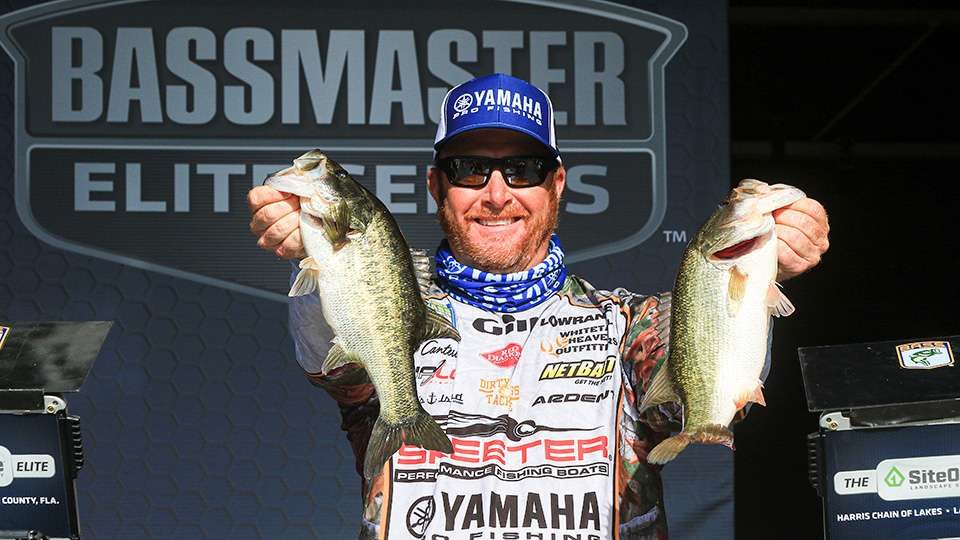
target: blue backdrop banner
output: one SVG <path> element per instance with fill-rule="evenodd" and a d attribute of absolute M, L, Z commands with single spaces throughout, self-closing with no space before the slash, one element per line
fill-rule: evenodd
<path fill-rule="evenodd" d="M 87 463 L 79 477 L 78 497 L 83 538 L 349 538 L 355 536 L 361 507 L 359 482 L 334 402 L 307 382 L 297 365 L 285 323 L 289 265 L 258 249 L 248 230 L 247 191 L 307 149 L 321 147 L 385 202 L 397 218 L 410 245 L 433 250 L 442 236 L 424 180 L 442 99 L 449 88 L 482 73 L 504 72 L 530 81 L 550 94 L 568 180 L 559 223 L 569 268 L 599 287 L 651 292 L 670 289 L 683 246 L 729 188 L 726 2 L 649 0 L 619 4 L 596 0 L 499 0 L 456 5 L 437 0 L 325 2 L 63 0 L 45 3 L 12 0 L 0 11 L 0 106 L 0 315 L 2 320 L 113 320 L 117 322 L 82 390 L 68 397 L 71 412 L 82 417 Z M 692 448 L 665 469 L 666 508 L 674 538 L 733 538 L 733 458 L 728 449 Z"/>

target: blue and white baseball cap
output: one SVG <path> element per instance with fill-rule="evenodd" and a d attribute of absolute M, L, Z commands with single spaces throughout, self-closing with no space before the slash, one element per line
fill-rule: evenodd
<path fill-rule="evenodd" d="M 503 128 L 523 133 L 543 144 L 550 153 L 560 161 L 560 153 L 557 147 L 552 104 L 546 93 L 526 81 L 501 73 L 476 78 L 459 85 L 449 91 L 443 101 L 434 147 L 435 154 L 442 145 L 461 133 L 480 128 Z"/>

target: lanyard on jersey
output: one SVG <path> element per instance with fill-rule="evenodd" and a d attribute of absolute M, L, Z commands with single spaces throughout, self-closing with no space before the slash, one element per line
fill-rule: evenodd
<path fill-rule="evenodd" d="M 507 274 L 492 273 L 473 268 L 457 261 L 453 255 L 446 240 L 442 241 L 435 257 L 437 269 L 437 285 L 455 299 L 480 308 L 500 312 L 513 312 L 522 311 L 540 304 L 562 288 L 567 272 L 563 262 L 565 256 L 558 237 L 555 233 L 550 239 L 547 256 L 544 261 L 529 270 Z"/>

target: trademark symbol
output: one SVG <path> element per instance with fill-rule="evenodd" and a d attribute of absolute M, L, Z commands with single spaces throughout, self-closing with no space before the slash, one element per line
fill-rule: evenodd
<path fill-rule="evenodd" d="M 664 240 L 667 243 L 683 243 L 687 242 L 687 230 L 663 230 Z"/>

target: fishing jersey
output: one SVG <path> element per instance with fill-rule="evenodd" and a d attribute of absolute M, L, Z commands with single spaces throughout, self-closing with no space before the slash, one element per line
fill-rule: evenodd
<path fill-rule="evenodd" d="M 662 405 L 638 415 L 637 406 L 655 368 L 662 363 L 666 350 L 662 330 L 668 321 L 669 295 L 641 296 L 623 290 L 597 291 L 584 280 L 569 275 L 562 289 L 538 306 L 513 314 L 489 312 L 455 300 L 433 285 L 425 296 L 428 308 L 446 317 L 461 335 L 461 340 L 431 339 L 421 343 L 414 356 L 416 387 L 420 402 L 451 438 L 452 455 L 404 445 L 371 482 L 364 482 L 361 539 L 496 540 L 538 540 L 663 539 L 667 537 L 659 467 L 646 463 L 646 454 L 673 430 L 679 430 L 680 406 Z M 290 323 L 299 361 L 311 382 L 325 389 L 340 405 L 343 426 L 355 454 L 358 473 L 362 472 L 364 452 L 379 409 L 376 393 L 364 369 L 352 364 L 324 374 L 321 369 L 331 333 L 323 322 L 316 295 L 293 300 Z"/>

